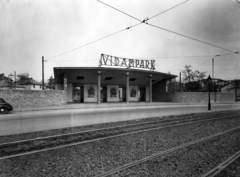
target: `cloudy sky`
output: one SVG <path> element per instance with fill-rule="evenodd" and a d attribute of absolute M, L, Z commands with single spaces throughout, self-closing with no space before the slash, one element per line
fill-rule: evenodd
<path fill-rule="evenodd" d="M 97 67 L 101 53 L 107 54 L 115 56 L 136 59 L 156 59 L 156 71 L 167 72 L 178 75 L 184 65 L 191 65 L 194 70 L 206 71 L 212 75 L 212 63 L 211 59 L 216 55 L 222 55 L 215 58 L 215 69 L 214 76 L 217 78 L 228 79 L 240 79 L 240 55 L 233 52 L 240 51 L 240 3 L 235 0 L 190 0 L 179 6 L 149 20 L 147 23 L 184 35 L 215 45 L 216 47 L 195 41 L 188 38 L 153 27 L 146 24 L 141 24 L 128 30 L 123 30 L 139 23 L 135 18 L 142 20 L 148 17 L 149 18 L 185 1 L 183 0 L 103 0 L 101 1 L 124 12 L 134 17 L 134 19 L 109 7 L 95 0 L 0 0 L 0 73 L 7 75 L 16 71 L 17 74 L 24 73 L 29 73 L 30 76 L 39 81 L 41 80 L 41 64 L 42 56 L 45 56 L 45 78 L 49 78 L 53 73 L 53 67 L 71 66 L 78 67 Z M 86 46 L 84 45 L 107 36 L 122 30 L 124 31 Z"/>

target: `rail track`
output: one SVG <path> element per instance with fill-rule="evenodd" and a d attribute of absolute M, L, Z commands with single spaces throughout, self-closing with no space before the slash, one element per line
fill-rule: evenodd
<path fill-rule="evenodd" d="M 159 163 L 156 159 L 163 158 L 169 160 L 171 156 L 177 157 L 176 153 L 182 152 L 186 153 L 190 152 L 194 149 L 198 149 L 198 145 L 206 146 L 206 142 L 225 136 L 225 140 L 232 136 L 237 137 L 238 141 L 232 140 L 231 147 L 235 142 L 234 150 L 240 150 L 237 143 L 240 143 L 239 135 L 240 131 L 239 111 L 231 111 L 224 114 L 203 114 L 186 117 L 172 117 L 158 120 L 157 118 L 137 122 L 129 125 L 121 125 L 98 129 L 72 133 L 64 138 L 60 135 L 51 136 L 32 139 L 33 141 L 29 144 L 24 144 L 28 140 L 3 143 L 0 146 L 1 153 L 0 162 L 0 176 L 85 176 L 107 176 L 111 177 L 124 176 L 134 176 L 127 173 L 132 170 L 136 173 L 147 165 L 154 166 Z M 224 161 L 234 154 L 231 150 L 223 158 L 213 165 L 211 163 L 211 168 L 217 166 L 220 161 Z M 225 142 L 223 141 L 215 145 L 215 142 L 211 144 L 217 147 Z M 222 150 L 229 145 L 225 144 L 226 145 L 221 147 L 217 150 Z M 74 141 L 69 138 L 77 136 Z M 209 170 L 198 174 L 204 174 Z M 33 167 L 29 168 L 30 163 Z M 124 126 L 125 130 L 120 128 Z M 141 175 L 145 177 L 150 175 Z"/>
<path fill-rule="evenodd" d="M 128 170 L 129 169 L 133 168 L 141 164 L 146 163 L 160 157 L 162 157 L 175 152 L 181 150 L 185 148 L 188 148 L 194 145 L 206 142 L 207 141 L 225 134 L 231 132 L 238 130 L 239 131 L 240 130 L 240 126 L 238 126 L 238 127 L 212 135 L 195 141 L 178 146 L 167 150 L 142 159 L 125 165 L 114 169 L 96 176 L 94 177 L 102 177 L 115 176 L 122 176 L 122 174 L 119 174 L 123 171 L 128 171 L 125 173 L 129 173 Z M 228 166 L 230 161 L 231 162 L 237 158 L 235 157 L 239 157 L 240 153 L 239 152 L 233 156 L 225 161 L 225 162 L 221 164 L 208 173 L 203 176 L 204 177 L 213 177 L 221 171 L 218 170 L 222 168 L 220 167 L 225 167 L 226 163 Z M 127 174 L 122 173 L 125 175 Z"/>
<path fill-rule="evenodd" d="M 234 114 L 230 116 L 228 112 L 223 116 L 216 114 L 211 114 L 207 116 L 203 115 L 204 116 L 198 116 L 180 117 L 155 121 L 150 120 L 146 122 L 132 124 L 128 125 L 124 125 L 112 127 L 97 129 L 79 132 L 50 136 L 31 139 L 27 140 L 17 141 L 5 143 L 0 144 L 0 160 L 3 159 L 15 157 L 29 154 L 51 150 L 82 144 L 105 139 L 110 138 L 129 135 L 159 129 L 170 128 L 176 126 L 181 126 L 194 123 L 206 121 L 212 121 L 220 119 L 231 119 L 240 116 L 240 114 L 236 114 L 234 111 Z"/>
<path fill-rule="evenodd" d="M 207 173 L 201 176 L 204 177 L 218 177 L 222 176 L 227 177 L 227 175 L 225 174 L 220 174 L 223 173 L 227 173 L 228 169 L 227 168 L 231 165 L 233 165 L 233 168 L 237 168 L 237 166 L 233 163 L 235 162 L 239 162 L 240 160 L 240 151 L 239 151 L 233 155 L 220 164 L 218 165 Z"/>

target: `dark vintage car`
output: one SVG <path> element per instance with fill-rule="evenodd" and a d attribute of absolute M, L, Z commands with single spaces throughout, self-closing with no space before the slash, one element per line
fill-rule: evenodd
<path fill-rule="evenodd" d="M 0 114 L 4 114 L 8 113 L 8 112 L 13 110 L 13 107 L 8 103 L 6 103 L 6 101 L 4 99 L 0 98 Z"/>

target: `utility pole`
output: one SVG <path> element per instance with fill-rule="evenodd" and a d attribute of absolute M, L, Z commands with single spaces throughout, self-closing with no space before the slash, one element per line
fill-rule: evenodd
<path fill-rule="evenodd" d="M 179 92 L 181 92 L 181 71 L 179 74 Z"/>
<path fill-rule="evenodd" d="M 16 91 L 16 71 L 14 71 L 14 77 L 15 89 Z"/>
<path fill-rule="evenodd" d="M 212 58 L 212 78 L 214 78 L 214 58 Z"/>
<path fill-rule="evenodd" d="M 222 56 L 220 55 L 215 55 L 212 59 L 212 78 L 214 78 L 214 58 L 217 57 Z"/>
<path fill-rule="evenodd" d="M 44 90 L 44 56 L 42 56 L 42 90 Z"/>

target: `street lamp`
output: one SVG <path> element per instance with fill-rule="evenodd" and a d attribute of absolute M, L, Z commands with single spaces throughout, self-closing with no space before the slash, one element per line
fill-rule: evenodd
<path fill-rule="evenodd" d="M 210 95 L 210 84 L 212 77 L 211 79 L 210 74 L 207 79 L 208 85 L 209 96 L 208 99 L 209 97 L 208 106 L 208 110 L 211 110 L 211 106 Z"/>
<path fill-rule="evenodd" d="M 212 76 L 214 79 L 214 58 L 219 56 L 221 55 L 215 55 L 212 59 Z"/>

